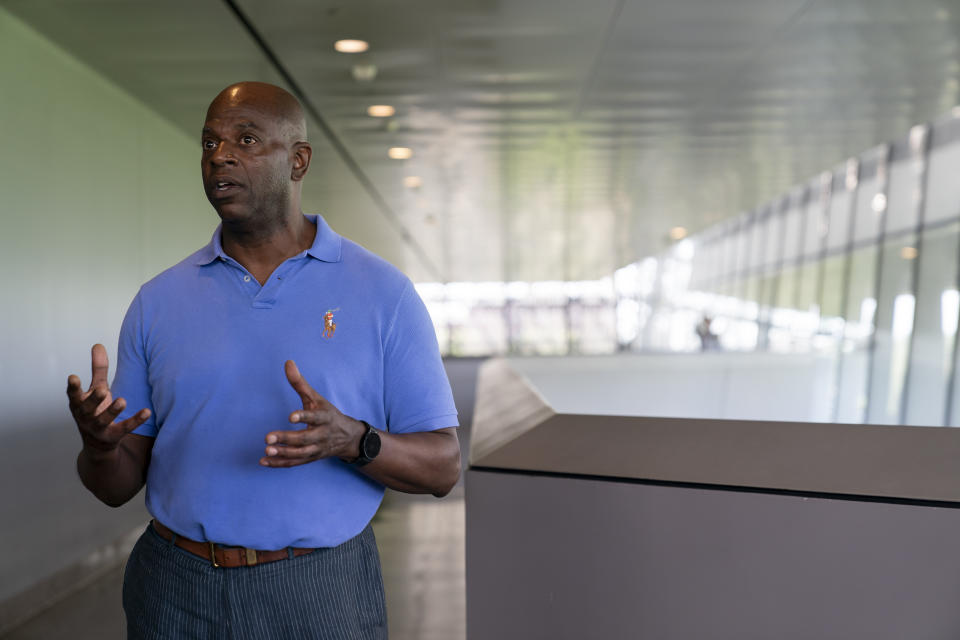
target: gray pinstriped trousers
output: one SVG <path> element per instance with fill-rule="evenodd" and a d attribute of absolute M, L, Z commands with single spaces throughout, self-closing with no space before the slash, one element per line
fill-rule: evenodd
<path fill-rule="evenodd" d="M 215 568 L 210 563 L 175 546 L 158 535 L 150 525 L 138 541 L 128 559 L 123 588 L 123 604 L 126 615 L 129 640 L 212 640 L 269 639 L 379 640 L 387 638 L 386 614 L 379 558 L 372 529 L 369 525 L 361 534 L 336 547 L 319 549 L 307 555 L 251 567 Z"/>

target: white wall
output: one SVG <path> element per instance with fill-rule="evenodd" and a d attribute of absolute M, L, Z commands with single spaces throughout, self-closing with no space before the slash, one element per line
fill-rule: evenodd
<path fill-rule="evenodd" d="M 89 382 L 89 347 L 97 341 L 106 344 L 113 360 L 122 315 L 141 282 L 205 244 L 217 221 L 200 188 L 198 143 L 0 8 L 0 118 L 4 132 L 0 150 L 0 269 L 3 299 L 0 305 L 0 443 L 5 460 L 0 469 L 0 544 L 10 552 L 0 555 L 0 602 L 115 539 L 147 516 L 138 496 L 130 507 L 112 511 L 87 494 L 77 479 L 73 464 L 81 443 L 68 413 L 64 391 L 68 373 L 77 373 Z"/>

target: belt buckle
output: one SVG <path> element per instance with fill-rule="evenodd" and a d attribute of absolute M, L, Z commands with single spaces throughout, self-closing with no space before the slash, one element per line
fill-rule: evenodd
<path fill-rule="evenodd" d="M 258 563 L 257 554 L 257 550 L 249 548 L 244 548 L 245 553 L 246 557 L 246 562 L 247 566 L 253 566 Z"/>
<path fill-rule="evenodd" d="M 218 568 L 221 566 L 217 562 L 215 556 L 215 546 L 212 541 L 208 541 L 209 546 L 210 558 L 213 568 Z"/>

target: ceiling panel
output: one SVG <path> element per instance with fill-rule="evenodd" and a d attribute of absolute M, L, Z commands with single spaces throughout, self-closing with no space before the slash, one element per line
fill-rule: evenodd
<path fill-rule="evenodd" d="M 520 280 L 598 278 L 626 263 L 663 249 L 670 228 L 679 224 L 695 230 L 757 206 L 879 142 L 903 136 L 912 125 L 946 114 L 960 98 L 960 3 L 955 0 L 511 0 L 238 0 L 239 6 L 338 137 L 377 193 L 371 195 L 316 126 L 310 127 L 316 153 L 304 200 L 307 208 L 324 213 L 336 228 L 400 265 L 416 280 Z M 210 98 L 228 83 L 244 78 L 282 83 L 277 72 L 226 3 L 219 0 L 44 0 L 0 0 L 1 4 L 194 136 Z M 372 43 L 368 53 L 351 55 L 334 52 L 334 40 L 356 36 Z M 365 109 L 376 102 L 394 105 L 397 115 L 384 121 L 368 117 Z M 385 150 L 395 144 L 413 148 L 411 160 L 390 161 Z M 377 69 L 374 80 L 358 81 L 355 66 Z M 421 178 L 418 188 L 403 186 L 407 175 Z"/>

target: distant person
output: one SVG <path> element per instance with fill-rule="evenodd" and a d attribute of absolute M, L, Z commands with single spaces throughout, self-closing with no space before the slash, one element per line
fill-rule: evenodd
<path fill-rule="evenodd" d="M 221 221 L 209 244 L 144 285 L 131 304 L 121 328 L 116 379 L 109 390 L 107 353 L 101 344 L 92 348 L 92 384 L 85 392 L 77 375 L 69 376 L 67 393 L 84 444 L 76 462 L 83 484 L 108 506 L 126 503 L 146 484 L 146 505 L 154 519 L 135 546 L 127 564 L 123 593 L 129 638 L 381 639 L 388 634 L 379 558 L 370 522 L 387 488 L 445 496 L 455 484 L 461 471 L 456 412 L 429 315 L 409 279 L 384 261 L 334 232 L 320 216 L 305 216 L 300 209 L 301 185 L 312 157 L 302 108 L 292 95 L 273 85 L 246 81 L 226 88 L 210 103 L 201 137 L 203 186 Z"/>
<path fill-rule="evenodd" d="M 712 331 L 712 318 L 705 314 L 696 327 L 696 331 L 701 343 L 701 351 L 720 350 L 719 338 L 717 334 Z"/>

